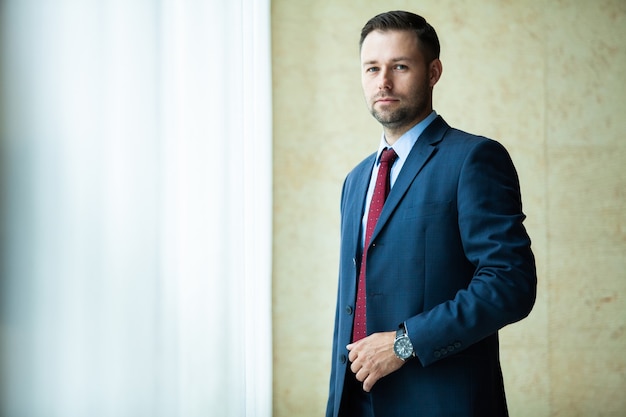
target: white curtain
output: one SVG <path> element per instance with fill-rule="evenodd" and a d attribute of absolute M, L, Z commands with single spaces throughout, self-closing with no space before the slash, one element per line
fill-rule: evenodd
<path fill-rule="evenodd" d="M 159 0 L 0 0 L 0 393 L 0 415 L 12 417 L 118 417 L 271 416 L 271 106 L 269 0 Z"/>

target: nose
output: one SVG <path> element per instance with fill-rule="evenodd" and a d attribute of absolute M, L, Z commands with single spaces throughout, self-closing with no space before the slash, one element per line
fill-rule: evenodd
<path fill-rule="evenodd" d="M 384 68 L 380 70 L 379 75 L 379 90 L 390 90 L 392 87 L 391 72 L 388 68 Z"/>

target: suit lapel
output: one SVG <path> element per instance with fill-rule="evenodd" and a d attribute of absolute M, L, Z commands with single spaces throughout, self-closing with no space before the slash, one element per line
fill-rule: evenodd
<path fill-rule="evenodd" d="M 442 139 L 449 126 L 440 115 L 426 128 L 413 147 L 406 160 L 390 192 L 371 237 L 371 241 L 374 241 L 379 232 L 388 220 L 418 174 L 426 163 L 433 157 L 437 150 L 437 145 Z"/>
<path fill-rule="evenodd" d="M 351 253 L 354 253 L 356 257 L 361 251 L 361 228 L 362 218 L 364 213 L 365 201 L 370 181 L 371 174 L 376 157 L 376 153 L 369 156 L 361 166 L 360 172 L 355 173 L 356 180 L 354 185 L 353 196 L 349 200 L 351 205 L 347 211 L 354 214 L 346 217 L 351 222 L 349 228 L 352 238 L 353 236 L 354 247 Z"/>

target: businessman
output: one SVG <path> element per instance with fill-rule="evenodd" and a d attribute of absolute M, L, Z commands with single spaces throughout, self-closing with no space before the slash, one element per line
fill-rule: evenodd
<path fill-rule="evenodd" d="M 378 150 L 350 171 L 343 185 L 341 204 L 341 240 L 339 278 L 327 416 L 401 417 L 451 417 L 456 416 L 497 417 L 508 416 L 499 357 L 498 330 L 527 316 L 535 303 L 536 271 L 529 238 L 524 227 L 518 176 L 507 152 L 498 142 L 452 128 L 432 108 L 433 89 L 442 75 L 439 40 L 433 27 L 421 16 L 397 10 L 373 17 L 362 29 L 360 41 L 361 79 L 367 107 L 384 129 Z"/>

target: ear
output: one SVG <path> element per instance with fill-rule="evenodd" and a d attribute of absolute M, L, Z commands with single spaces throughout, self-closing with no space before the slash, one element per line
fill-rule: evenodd
<path fill-rule="evenodd" d="M 429 83 L 430 87 L 434 87 L 434 86 L 439 80 L 442 74 L 443 69 L 442 67 L 442 63 L 439 58 L 435 58 L 429 65 Z"/>

